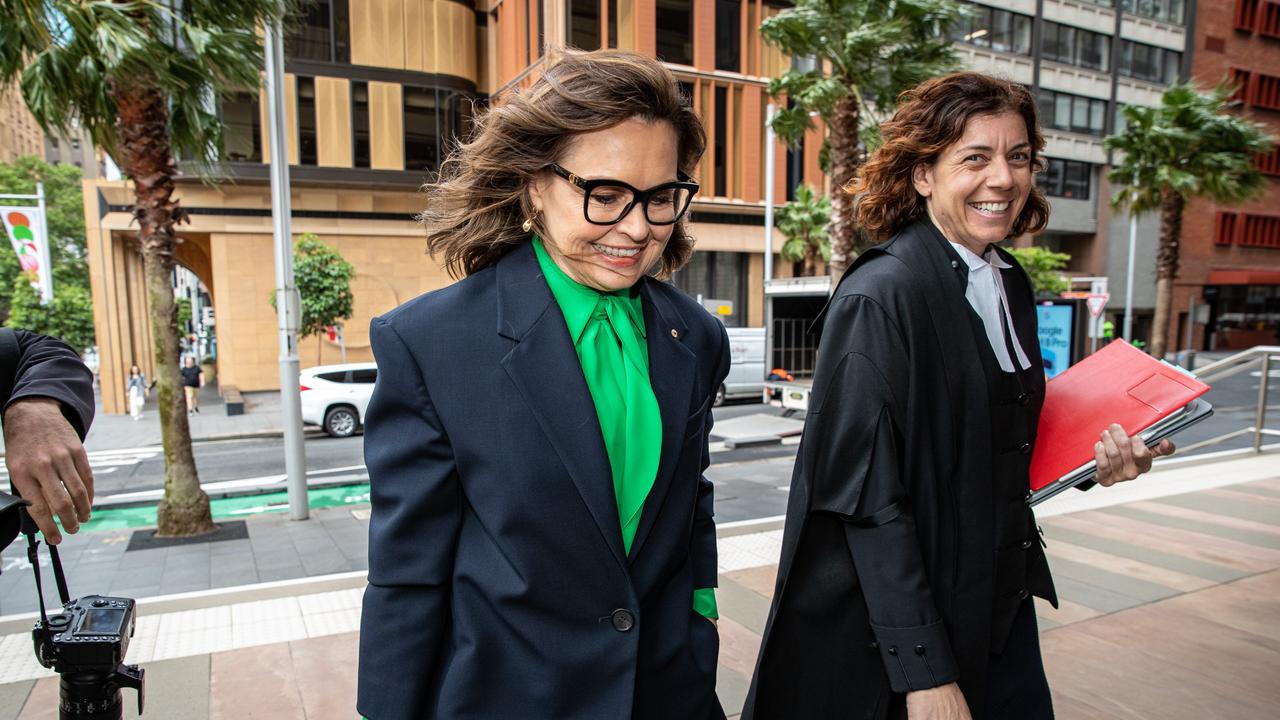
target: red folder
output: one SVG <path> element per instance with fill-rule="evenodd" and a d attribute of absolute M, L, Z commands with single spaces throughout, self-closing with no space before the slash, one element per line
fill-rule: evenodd
<path fill-rule="evenodd" d="M 1037 491 L 1094 459 L 1094 447 L 1104 430 L 1116 422 L 1132 437 L 1176 412 L 1209 390 L 1209 386 L 1172 366 L 1157 360 L 1122 340 L 1117 340 L 1068 369 L 1048 382 L 1030 469 L 1031 489 Z"/>

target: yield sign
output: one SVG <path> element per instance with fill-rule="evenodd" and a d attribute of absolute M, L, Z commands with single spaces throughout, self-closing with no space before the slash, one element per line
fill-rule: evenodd
<path fill-rule="evenodd" d="M 1093 317 L 1098 319 L 1109 300 L 1109 293 L 1102 293 L 1098 294 L 1091 294 L 1086 298 L 1087 305 Z"/>

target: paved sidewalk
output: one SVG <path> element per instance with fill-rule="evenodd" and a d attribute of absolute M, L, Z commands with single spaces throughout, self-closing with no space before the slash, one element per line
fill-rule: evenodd
<path fill-rule="evenodd" d="M 1280 695 L 1274 669 L 1280 665 L 1280 464 L 1274 454 L 1196 466 L 1166 467 L 1139 482 L 1083 494 L 1092 503 L 1085 508 L 1073 497 L 1043 510 L 1049 557 L 1063 601 L 1059 609 L 1039 606 L 1044 651 L 1059 717 L 1064 720 L 1233 719 L 1273 717 Z M 353 711 L 361 573 L 353 573 L 141 600 L 139 625 L 128 658 L 148 668 L 148 718 L 180 720 L 192 718 L 350 719 Z M 735 714 L 745 697 L 773 587 L 781 533 L 779 520 L 721 527 L 719 600 L 722 614 L 719 691 L 726 709 Z M 136 574 L 196 567 L 195 575 L 213 574 L 226 558 L 271 551 L 301 556 L 320 544 L 323 556 L 335 554 L 323 541 L 325 534 L 362 532 L 365 508 L 317 511 L 313 523 L 291 523 L 279 517 L 249 518 L 249 540 L 207 545 L 207 570 L 185 552 L 142 550 L 125 553 L 109 585 L 123 589 Z M 55 718 L 57 682 L 32 659 L 27 617 L 0 620 L 0 720 Z M 30 588 L 29 572 L 14 566 L 0 578 Z M 74 590 L 90 590 L 81 576 L 86 548 L 69 578 Z"/>

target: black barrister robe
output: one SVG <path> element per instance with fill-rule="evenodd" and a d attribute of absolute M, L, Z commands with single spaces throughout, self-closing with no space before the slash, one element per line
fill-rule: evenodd
<path fill-rule="evenodd" d="M 994 497 L 991 401 L 979 344 L 988 342 L 966 298 L 967 265 L 927 219 L 903 230 L 887 243 L 862 255 L 841 281 L 826 310 L 811 403 L 793 477 L 777 584 L 744 719 L 807 718 L 885 718 L 894 694 L 958 681 L 976 720 L 982 717 L 995 602 L 995 526 L 1001 500 Z M 1027 277 L 1008 253 L 1001 255 L 1015 268 L 1002 271 L 1015 328 L 1032 366 L 1040 366 L 1033 298 Z M 1056 602 L 1038 542 L 1027 557 L 1040 581 L 1031 591 Z M 1043 400 L 1043 377 L 1036 376 L 1036 403 Z"/>

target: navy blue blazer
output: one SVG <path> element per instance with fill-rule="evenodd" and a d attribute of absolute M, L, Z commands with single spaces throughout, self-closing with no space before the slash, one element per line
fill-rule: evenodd
<path fill-rule="evenodd" d="M 729 371 L 725 328 L 693 300 L 669 285 L 646 277 L 641 284 L 651 379 L 663 422 L 662 458 L 629 555 L 624 553 L 610 467 L 595 409 L 561 313 L 528 243 L 464 280 L 406 303 L 372 322 L 371 338 L 380 373 L 367 413 L 364 446 L 371 487 L 369 573 L 361 624 L 357 709 L 371 720 L 435 718 L 723 718 L 714 690 L 719 640 L 715 626 L 692 610 L 693 589 L 716 586 L 717 567 L 711 484 L 706 478 L 711 399 Z"/>

